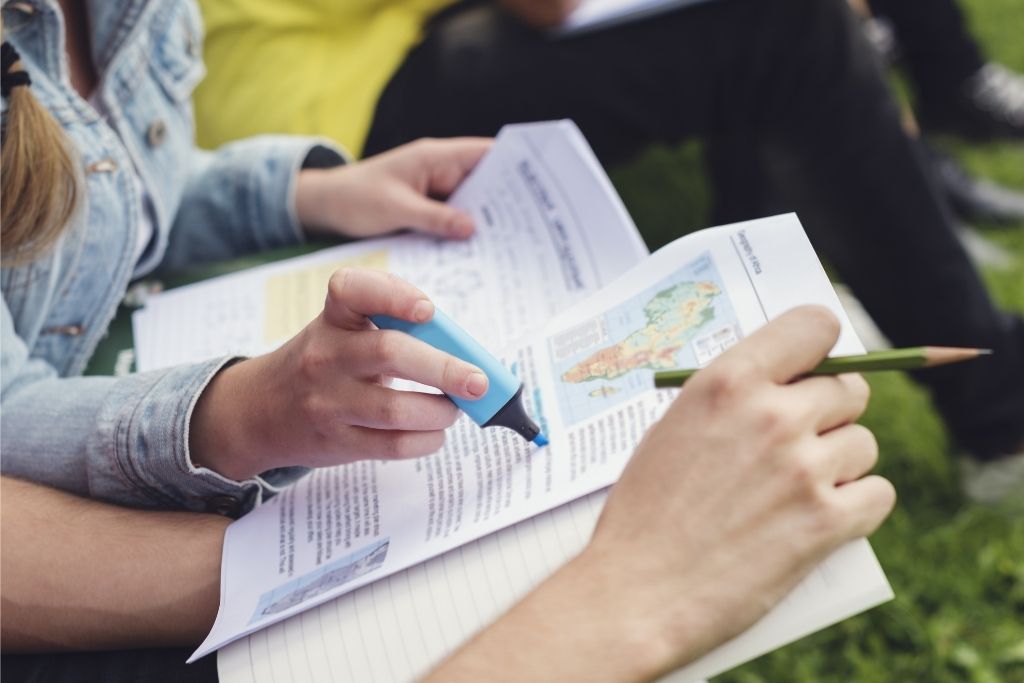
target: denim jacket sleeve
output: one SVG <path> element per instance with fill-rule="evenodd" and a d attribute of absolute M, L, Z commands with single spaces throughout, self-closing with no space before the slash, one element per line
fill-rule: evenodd
<path fill-rule="evenodd" d="M 0 381 L 3 395 L 0 404 L 0 445 L 3 474 L 35 481 L 88 497 L 136 507 L 219 511 L 233 516 L 258 503 L 264 495 L 300 476 L 303 470 L 294 467 L 269 473 L 266 477 L 237 482 L 191 463 L 188 443 L 189 423 L 200 393 L 228 358 L 123 377 L 60 377 L 52 366 L 40 359 L 30 357 L 26 346 L 16 332 L 5 300 L 2 309 L 0 348 Z"/>
<path fill-rule="evenodd" d="M 171 231 L 167 249 L 160 266 L 161 270 L 177 270 L 202 262 L 228 259 L 249 253 L 303 242 L 304 237 L 294 206 L 295 187 L 300 169 L 312 149 L 319 147 L 328 148 L 342 162 L 346 157 L 334 144 L 322 139 L 291 136 L 263 135 L 227 144 L 215 151 L 195 150 L 190 173 Z"/>

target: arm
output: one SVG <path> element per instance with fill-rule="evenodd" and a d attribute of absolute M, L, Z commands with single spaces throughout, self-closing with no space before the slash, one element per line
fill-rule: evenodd
<path fill-rule="evenodd" d="M 853 423 L 867 404 L 867 384 L 857 376 L 798 379 L 825 356 L 838 336 L 838 322 L 821 308 L 802 308 L 780 317 L 735 347 L 689 382 L 661 421 L 647 434 L 611 494 L 587 549 L 437 669 L 430 681 L 531 680 L 648 681 L 690 662 L 752 625 L 834 549 L 847 541 L 871 533 L 891 511 L 896 496 L 889 481 L 866 475 L 877 459 L 877 447 L 870 431 Z"/>
<path fill-rule="evenodd" d="M 265 135 L 227 144 L 215 151 L 194 150 L 187 182 L 170 232 L 168 245 L 160 269 L 170 271 L 189 267 L 202 262 L 225 260 L 249 253 L 300 243 L 305 239 L 295 208 L 296 183 L 304 161 L 311 151 L 318 146 L 334 151 L 339 161 L 344 161 L 341 151 L 326 141 L 300 137 Z"/>
<path fill-rule="evenodd" d="M 122 377 L 62 377 L 46 362 L 32 356 L 17 332 L 5 301 L 0 309 L 0 447 L 2 474 L 44 483 L 76 494 L 137 507 L 174 507 L 202 511 L 213 501 L 232 499 L 238 512 L 257 500 L 267 485 L 259 480 L 233 481 L 208 469 L 193 466 L 187 446 L 188 426 L 194 407 L 207 383 L 229 359 L 221 358 L 202 363 Z"/>
<path fill-rule="evenodd" d="M 696 658 L 755 622 L 834 547 L 875 529 L 894 504 L 892 485 L 877 477 L 864 477 L 878 454 L 870 432 L 851 424 L 866 404 L 866 385 L 858 378 L 818 378 L 785 383 L 816 364 L 836 338 L 835 320 L 806 309 L 782 317 L 745 341 L 688 384 L 665 417 L 644 439 L 609 499 L 589 547 L 433 672 L 430 680 L 647 680 Z M 109 647 L 196 643 L 209 627 L 216 611 L 224 519 L 180 513 L 151 513 L 113 508 L 21 483 L 3 481 L 2 539 L 22 552 L 3 552 L 3 639 L 6 647 L 18 649 Z M 806 352 L 794 349 L 793 338 L 803 340 Z"/>
<path fill-rule="evenodd" d="M 287 136 L 260 136 L 226 145 L 215 152 L 195 150 L 193 168 L 172 228 L 162 270 L 175 270 L 204 261 L 225 260 L 241 254 L 295 244 L 314 234 L 360 238 L 376 236 L 409 227 L 447 238 L 466 238 L 473 232 L 472 218 L 437 199 L 447 197 L 489 148 L 492 141 L 482 138 L 418 141 L 354 164 L 345 164 L 341 152 L 324 141 Z M 307 168 L 307 158 L 316 162 Z"/>
<path fill-rule="evenodd" d="M 486 378 L 472 388 L 467 382 L 475 369 L 402 334 L 375 331 L 366 316 L 378 312 L 408 318 L 418 303 L 426 308 L 426 321 L 434 309 L 422 294 L 396 278 L 372 273 L 341 274 L 330 288 L 325 313 L 276 352 L 226 367 L 232 359 L 224 358 L 125 377 L 60 377 L 54 368 L 32 356 L 16 330 L 5 304 L 2 315 L 2 472 L 86 496 L 138 507 L 177 507 L 197 511 L 215 507 L 238 513 L 258 501 L 261 495 L 302 476 L 295 464 L 328 465 L 363 457 L 415 456 L 437 449 L 456 412 L 451 403 L 439 396 L 390 391 L 383 375 L 400 375 L 470 399 L 486 390 Z M 362 163 L 325 171 L 310 170 L 300 203 L 309 223 L 368 236 L 413 223 L 442 234 L 465 236 L 473 230 L 471 218 L 435 199 L 451 192 L 489 147 L 489 139 L 464 139 L 415 143 Z M 196 235 L 192 246 L 199 248 L 204 239 Z M 220 201 L 212 191 L 206 201 Z"/>
<path fill-rule="evenodd" d="M 220 561 L 224 531 L 229 520 L 219 516 L 177 512 L 154 512 L 120 508 L 91 501 L 4 476 L 0 481 L 0 521 L 3 544 L 0 593 L 3 614 L 0 631 L 4 652 L 104 649 L 193 645 L 201 640 L 213 623 L 219 599 Z"/>

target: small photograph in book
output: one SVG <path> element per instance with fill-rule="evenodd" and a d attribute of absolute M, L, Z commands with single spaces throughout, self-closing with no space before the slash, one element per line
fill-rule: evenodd
<path fill-rule="evenodd" d="M 381 566 L 386 558 L 389 547 L 389 538 L 377 541 L 333 562 L 321 566 L 306 574 L 263 594 L 249 623 L 253 623 L 302 603 L 375 570 Z"/>

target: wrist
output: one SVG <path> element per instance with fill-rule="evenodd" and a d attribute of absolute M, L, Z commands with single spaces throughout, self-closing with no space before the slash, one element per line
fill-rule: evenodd
<path fill-rule="evenodd" d="M 277 466 L 267 461 L 258 430 L 266 421 L 260 418 L 259 402 L 250 401 L 248 397 L 261 396 L 253 371 L 254 360 L 248 360 L 227 365 L 216 374 L 199 397 L 189 423 L 189 450 L 193 466 L 207 468 L 235 481 L 250 479 L 260 473 Z"/>
<path fill-rule="evenodd" d="M 656 679 L 680 664 L 678 643 L 668 635 L 665 618 L 669 605 L 651 605 L 638 590 L 638 577 L 617 571 L 616 567 L 623 562 L 621 557 L 616 561 L 589 547 L 550 578 L 552 590 L 566 596 L 583 610 L 579 622 L 591 631 L 587 636 L 589 642 L 579 644 L 590 649 L 606 671 L 608 680 L 623 681 L 647 681 Z"/>
<path fill-rule="evenodd" d="M 592 541 L 580 555 L 563 568 L 565 585 L 587 587 L 596 620 L 602 620 L 616 627 L 617 645 L 629 659 L 633 668 L 629 680 L 654 680 L 695 660 L 709 650 L 703 632 L 699 606 L 692 596 L 677 590 L 685 582 L 672 582 L 671 586 L 646 572 L 646 558 L 636 556 L 628 549 L 612 547 L 604 548 Z"/>
<path fill-rule="evenodd" d="M 331 171 L 319 169 L 305 169 L 300 172 L 296 180 L 295 199 L 295 211 L 300 223 L 306 233 L 328 231 L 332 229 L 332 217 L 330 208 L 331 186 Z"/>

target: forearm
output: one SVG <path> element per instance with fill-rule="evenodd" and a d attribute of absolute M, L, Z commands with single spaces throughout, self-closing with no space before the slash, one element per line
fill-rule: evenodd
<path fill-rule="evenodd" d="M 586 680 L 592 683 L 652 680 L 676 663 L 681 652 L 677 642 L 671 646 L 656 624 L 657 615 L 648 613 L 629 599 L 631 588 L 602 570 L 597 560 L 584 554 L 571 562 L 538 587 L 511 610 L 452 655 L 426 678 L 430 682 L 553 680 Z"/>
<path fill-rule="evenodd" d="M 193 267 L 197 263 L 224 260 L 255 252 L 297 244 L 305 238 L 295 204 L 297 178 L 305 160 L 312 150 L 320 148 L 332 151 L 337 159 L 343 159 L 342 152 L 323 139 L 278 135 L 264 135 L 227 144 L 215 152 L 196 150 L 183 197 L 176 214 L 161 268 L 163 272 Z"/>
<path fill-rule="evenodd" d="M 218 608 L 221 553 L 224 531 L 230 520 L 213 515 L 179 512 L 150 512 L 107 505 L 6 477 L 0 480 L 2 540 L 0 593 L 4 620 L 0 624 L 4 652 L 81 649 L 119 649 L 148 646 L 196 645 L 211 627 Z"/>

